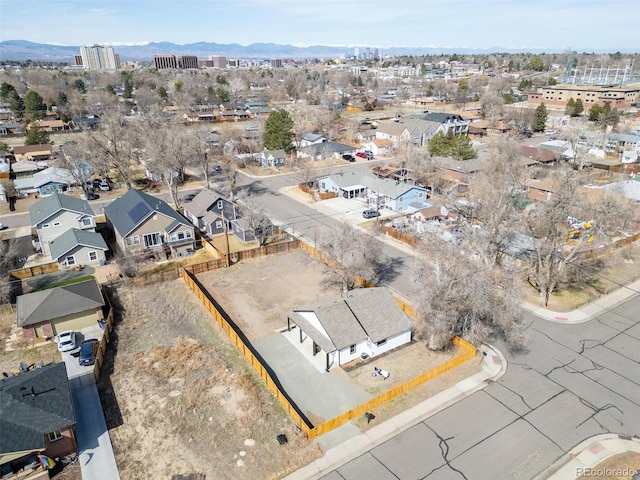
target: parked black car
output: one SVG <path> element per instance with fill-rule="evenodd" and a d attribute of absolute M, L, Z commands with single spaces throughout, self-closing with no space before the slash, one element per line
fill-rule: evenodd
<path fill-rule="evenodd" d="M 349 154 L 345 154 L 341 156 L 343 159 L 349 162 L 354 162 L 356 161 L 355 157 Z"/>
<path fill-rule="evenodd" d="M 90 366 L 94 364 L 95 360 L 95 355 L 97 350 L 98 344 L 98 339 L 89 339 L 84 341 L 83 341 L 80 347 L 79 362 L 79 366 Z"/>

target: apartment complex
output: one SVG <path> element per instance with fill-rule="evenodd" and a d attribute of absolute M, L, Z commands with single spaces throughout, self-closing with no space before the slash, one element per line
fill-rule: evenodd
<path fill-rule="evenodd" d="M 560 84 L 556 85 L 539 88 L 537 92 L 528 95 L 528 101 L 529 103 L 538 105 L 542 103 L 550 107 L 557 107 L 564 108 L 570 99 L 576 100 L 580 99 L 586 112 L 594 105 L 602 105 L 606 102 L 610 103 L 612 108 L 620 110 L 625 110 L 630 108 L 640 102 L 640 84 L 635 84 L 624 86 L 607 86 L 585 85 Z"/>
<path fill-rule="evenodd" d="M 92 46 L 84 46 L 80 47 L 80 55 L 81 65 L 86 69 L 109 70 L 118 70 L 120 67 L 120 59 L 118 54 L 116 54 L 111 46 L 94 45 Z M 78 62 L 78 58 L 76 55 L 76 63 Z"/>

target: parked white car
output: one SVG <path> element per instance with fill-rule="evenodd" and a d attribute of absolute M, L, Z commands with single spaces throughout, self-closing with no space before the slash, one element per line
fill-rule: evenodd
<path fill-rule="evenodd" d="M 58 349 L 61 352 L 70 351 L 75 349 L 77 345 L 76 346 L 77 333 L 74 331 L 65 331 L 60 333 L 57 337 Z"/>

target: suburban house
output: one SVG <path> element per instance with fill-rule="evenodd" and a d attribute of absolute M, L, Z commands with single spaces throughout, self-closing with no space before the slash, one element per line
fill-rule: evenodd
<path fill-rule="evenodd" d="M 23 135 L 26 133 L 23 123 L 0 123 L 0 136 L 15 135 Z"/>
<path fill-rule="evenodd" d="M 0 380 L 0 478 L 29 478 L 29 480 L 43 480 L 49 478 L 49 473 L 38 456 L 42 455 L 52 459 L 78 453 L 75 429 L 76 419 L 65 364 L 61 362 L 28 370 L 18 375 L 8 376 Z"/>
<path fill-rule="evenodd" d="M 469 128 L 470 120 L 465 118 L 458 114 L 451 113 L 429 112 L 428 111 L 421 114 L 411 115 L 409 118 L 433 122 L 439 125 L 438 129 L 434 134 L 440 131 L 447 135 L 452 134 L 461 134 L 465 135 L 469 133 Z"/>
<path fill-rule="evenodd" d="M 526 185 L 528 193 L 528 197 L 532 200 L 539 201 L 547 201 L 551 199 L 555 191 L 556 186 L 553 178 L 546 178 L 544 179 L 531 179 L 527 180 Z"/>
<path fill-rule="evenodd" d="M 96 325 L 97 321 L 105 318 L 105 300 L 97 280 L 91 279 L 82 282 L 38 291 L 16 297 L 17 326 L 22 328 L 25 337 L 30 339 L 39 338 L 51 338 L 60 333 L 67 330 L 78 330 Z"/>
<path fill-rule="evenodd" d="M 243 242 L 247 243 L 255 240 L 254 230 L 249 223 L 246 218 L 237 218 L 231 222 L 231 230 L 233 234 Z"/>
<path fill-rule="evenodd" d="M 177 257 L 190 254 L 195 250 L 195 238 L 193 226 L 183 217 L 162 200 L 132 188 L 124 195 L 115 200 L 108 206 L 104 208 L 107 224 L 113 229 L 118 247 L 125 253 L 139 253 L 152 252 L 157 256 L 162 255 Z"/>
<path fill-rule="evenodd" d="M 31 224 L 37 230 L 38 238 L 43 254 L 51 256 L 52 252 L 51 244 L 59 237 L 71 229 L 75 229 L 90 232 L 95 232 L 95 214 L 87 201 L 77 198 L 57 193 L 41 199 L 29 208 Z M 93 245 L 98 241 L 91 237 Z"/>
<path fill-rule="evenodd" d="M 13 149 L 16 161 L 26 160 L 37 161 L 48 160 L 52 154 L 53 148 L 51 144 L 41 144 L 37 145 L 14 146 Z"/>
<path fill-rule="evenodd" d="M 63 122 L 64 121 L 57 119 L 52 120 L 36 120 L 36 124 L 41 131 L 49 133 L 57 132 L 61 132 L 69 129 L 68 125 Z"/>
<path fill-rule="evenodd" d="M 18 178 L 14 182 L 16 189 L 20 192 L 25 195 L 32 193 L 38 194 L 42 196 L 65 192 L 73 187 L 79 187 L 78 181 L 74 177 L 70 170 L 56 167 L 50 167 L 36 173 L 31 177 Z"/>
<path fill-rule="evenodd" d="M 326 371 L 335 366 L 340 366 L 359 358 L 375 357 L 410 342 L 412 323 L 395 301 L 389 290 L 383 287 L 350 290 L 339 298 L 320 302 L 294 310 L 287 317 L 287 329 L 299 328 L 299 343 L 307 342 L 311 344 L 311 351 L 314 356 L 322 351 L 326 355 Z"/>
<path fill-rule="evenodd" d="M 71 119 L 75 131 L 84 130 L 95 130 L 99 125 L 101 121 L 100 117 L 96 115 L 87 115 Z"/>
<path fill-rule="evenodd" d="M 390 140 L 386 139 L 377 139 L 373 139 L 368 141 L 362 141 L 361 145 L 363 149 L 371 151 L 375 156 L 387 154 L 391 153 L 394 145 Z"/>
<path fill-rule="evenodd" d="M 328 192 L 334 192 L 345 198 L 352 198 L 365 197 L 369 205 L 378 209 L 384 208 L 403 214 L 410 213 L 428 207 L 427 199 L 430 193 L 426 188 L 386 178 L 379 178 L 370 172 L 358 173 L 352 172 L 350 173 L 333 175 L 318 178 L 318 184 L 321 191 Z"/>
<path fill-rule="evenodd" d="M 328 141 L 328 139 L 321 135 L 312 133 L 307 133 L 302 136 L 299 142 L 298 147 L 305 147 L 318 144 L 324 143 Z"/>
<path fill-rule="evenodd" d="M 211 235 L 216 235 L 224 232 L 223 218 L 227 225 L 227 232 L 232 229 L 231 222 L 238 217 L 237 208 L 235 204 L 225 199 L 215 192 L 207 188 L 199 192 L 191 202 L 183 206 L 185 217 L 197 228 L 205 231 Z"/>
<path fill-rule="evenodd" d="M 57 262 L 61 268 L 77 266 L 92 265 L 104 265 L 106 262 L 106 253 L 109 249 L 101 234 L 96 232 L 81 230 L 76 228 L 72 228 L 49 242 L 49 246 L 52 259 Z"/>
<path fill-rule="evenodd" d="M 273 150 L 269 150 L 265 148 L 257 157 L 257 159 L 260 163 L 263 168 L 270 168 L 282 166 L 285 164 L 286 159 L 286 155 L 285 151 L 281 149 Z"/>
<path fill-rule="evenodd" d="M 326 141 L 305 146 L 298 148 L 296 154 L 298 158 L 310 158 L 314 160 L 320 160 L 331 157 L 340 157 L 345 154 L 355 155 L 357 149 L 352 146 L 333 141 Z"/>

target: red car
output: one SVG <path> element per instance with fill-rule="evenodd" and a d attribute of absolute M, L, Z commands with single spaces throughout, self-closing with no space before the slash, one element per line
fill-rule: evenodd
<path fill-rule="evenodd" d="M 358 152 L 357 151 L 356 156 L 362 158 L 367 158 L 367 155 L 363 152 Z"/>

